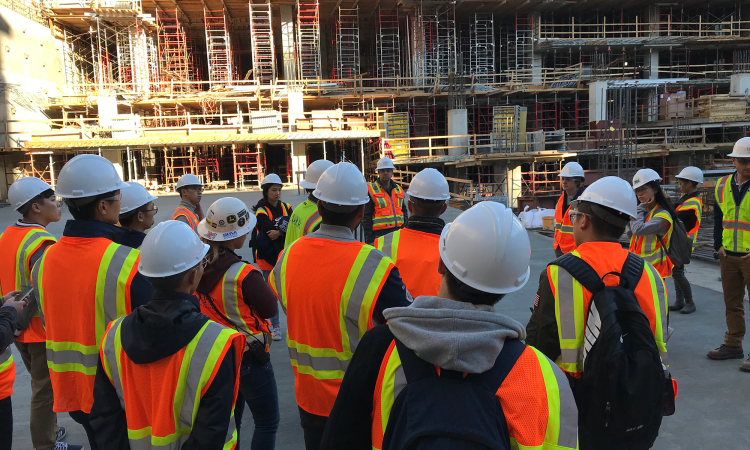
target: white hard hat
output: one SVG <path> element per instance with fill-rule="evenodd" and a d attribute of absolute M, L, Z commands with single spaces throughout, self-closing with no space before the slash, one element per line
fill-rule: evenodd
<path fill-rule="evenodd" d="M 693 181 L 697 183 L 703 183 L 704 178 L 702 170 L 696 167 L 692 166 L 688 166 L 683 169 L 676 177 L 678 179 L 683 179 Z"/>
<path fill-rule="evenodd" d="M 91 197 L 122 189 L 129 188 L 127 184 L 122 181 L 113 164 L 105 158 L 91 154 L 81 154 L 68 161 L 60 171 L 57 182 L 56 193 L 60 197 L 73 199 Z"/>
<path fill-rule="evenodd" d="M 571 161 L 566 164 L 559 173 L 559 177 L 585 177 L 584 171 L 582 167 L 579 163 Z"/>
<path fill-rule="evenodd" d="M 193 174 L 183 174 L 178 180 L 174 189 L 178 190 L 183 187 L 188 186 L 198 186 L 202 185 L 199 178 Z"/>
<path fill-rule="evenodd" d="M 376 171 L 378 171 L 384 169 L 395 169 L 395 167 L 392 160 L 388 157 L 383 157 L 378 161 Z"/>
<path fill-rule="evenodd" d="M 433 168 L 426 168 L 413 177 L 407 192 L 410 196 L 425 200 L 450 200 L 449 186 L 444 176 L 437 170 Z"/>
<path fill-rule="evenodd" d="M 52 188 L 50 185 L 38 178 L 34 177 L 25 177 L 17 180 L 8 188 L 8 200 L 12 207 L 17 211 L 28 202 L 40 194 Z"/>
<path fill-rule="evenodd" d="M 120 215 L 124 214 L 128 212 L 133 211 L 150 202 L 157 199 L 159 197 L 152 196 L 143 186 L 136 182 L 126 182 L 130 187 L 122 192 Z"/>
<path fill-rule="evenodd" d="M 209 250 L 209 246 L 200 241 L 200 239 L 188 225 L 181 221 L 170 220 L 160 223 L 147 234 L 140 248 L 140 261 L 138 269 L 144 276 L 161 278 L 182 273 L 194 267 L 201 262 Z"/>
<path fill-rule="evenodd" d="M 652 181 L 661 181 L 662 179 L 657 172 L 652 169 L 648 168 L 644 168 L 637 171 L 633 178 L 632 189 L 636 189 Z"/>
<path fill-rule="evenodd" d="M 266 176 L 261 182 L 261 186 L 268 184 L 278 184 L 283 186 L 283 184 L 280 178 L 277 174 L 271 173 Z"/>
<path fill-rule="evenodd" d="M 630 187 L 629 183 L 621 178 L 613 176 L 608 176 L 600 179 L 591 184 L 577 199 L 571 202 L 572 208 L 577 208 L 578 202 L 588 202 L 606 207 L 628 215 L 632 218 L 636 217 L 638 201 L 634 191 Z"/>
<path fill-rule="evenodd" d="M 367 204 L 369 200 L 369 193 L 366 182 L 362 174 L 356 166 L 347 162 L 341 162 L 326 169 L 320 177 L 313 195 L 321 201 L 338 205 L 350 205 L 354 206 Z"/>
<path fill-rule="evenodd" d="M 325 170 L 334 165 L 334 163 L 330 161 L 324 159 L 320 159 L 315 161 L 308 166 L 305 176 L 304 180 L 299 182 L 299 186 L 305 189 L 315 189 L 319 178 Z"/>
<path fill-rule="evenodd" d="M 449 271 L 462 282 L 479 291 L 496 294 L 507 294 L 521 289 L 529 279 L 531 250 L 528 234 L 521 222 L 510 210 L 500 203 L 485 201 L 477 204 L 464 212 L 444 227 L 440 239 L 439 250 L 442 260 Z"/>
<path fill-rule="evenodd" d="M 739 158 L 750 157 L 750 137 L 743 137 L 737 141 L 734 145 L 732 153 L 728 154 L 727 156 L 735 158 Z"/>
<path fill-rule="evenodd" d="M 206 239 L 219 242 L 231 240 L 250 233 L 256 225 L 256 218 L 254 214 L 249 214 L 248 209 L 242 201 L 233 197 L 225 197 L 218 200 L 211 205 L 208 210 L 205 218 L 197 226 L 198 234 Z"/>

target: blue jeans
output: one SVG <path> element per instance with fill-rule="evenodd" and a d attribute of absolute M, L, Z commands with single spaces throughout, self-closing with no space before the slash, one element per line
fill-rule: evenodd
<path fill-rule="evenodd" d="M 279 328 L 280 326 L 280 311 L 277 310 L 277 314 L 269 320 L 274 328 Z M 271 272 L 272 271 L 262 270 L 262 274 L 267 283 L 269 282 L 269 276 Z"/>
<path fill-rule="evenodd" d="M 241 366 L 239 392 L 235 409 L 235 417 L 238 439 L 236 449 L 240 448 L 239 439 L 242 417 L 244 410 L 244 404 L 246 402 L 252 414 L 255 427 L 250 450 L 274 450 L 276 435 L 280 420 L 277 387 L 272 365 L 270 361 L 265 366 L 259 366 L 245 357 Z"/>

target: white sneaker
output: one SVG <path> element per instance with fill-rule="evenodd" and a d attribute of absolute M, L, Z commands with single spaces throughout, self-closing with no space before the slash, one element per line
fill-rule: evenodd
<path fill-rule="evenodd" d="M 282 334 L 280 328 L 281 327 L 274 327 L 273 331 L 273 335 L 272 337 L 274 341 L 278 341 L 282 340 Z"/>
<path fill-rule="evenodd" d="M 52 450 L 84 450 L 84 447 L 79 445 L 75 445 L 69 444 L 62 442 L 56 442 L 56 443 Z"/>

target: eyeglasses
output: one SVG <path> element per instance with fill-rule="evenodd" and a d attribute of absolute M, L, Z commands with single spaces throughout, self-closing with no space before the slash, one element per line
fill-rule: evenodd
<path fill-rule="evenodd" d="M 192 189 L 199 193 L 203 192 L 204 190 L 205 189 L 201 186 L 193 186 L 189 188 Z"/>
<path fill-rule="evenodd" d="M 120 192 L 118 192 L 118 193 L 110 197 L 104 198 L 101 200 L 106 201 L 112 201 L 110 202 L 120 201 L 122 197 L 122 193 Z"/>
<path fill-rule="evenodd" d="M 734 160 L 738 162 L 742 165 L 746 165 L 750 163 L 750 158 L 734 158 Z"/>
<path fill-rule="evenodd" d="M 576 216 L 580 215 L 584 215 L 590 218 L 592 218 L 593 217 L 589 214 L 574 210 L 571 209 L 568 214 L 569 214 L 569 218 L 571 223 L 575 221 Z"/>
<path fill-rule="evenodd" d="M 201 265 L 203 269 L 205 269 L 209 263 L 208 259 L 207 258 L 203 258 L 201 262 Z"/>
<path fill-rule="evenodd" d="M 154 212 L 154 214 L 158 213 L 158 206 L 154 205 L 153 209 L 147 209 L 143 211 L 145 212 Z"/>

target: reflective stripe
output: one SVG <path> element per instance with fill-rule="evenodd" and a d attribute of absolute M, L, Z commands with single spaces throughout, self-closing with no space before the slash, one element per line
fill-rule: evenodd
<path fill-rule="evenodd" d="M 214 322 L 208 321 L 201 332 L 190 360 L 188 371 L 185 383 L 184 397 L 180 411 L 180 425 L 183 427 L 191 427 L 194 417 L 196 404 L 199 403 L 201 391 L 201 383 L 202 373 L 206 368 L 206 364 L 213 346 L 220 334 L 225 328 Z"/>
<path fill-rule="evenodd" d="M 42 286 L 43 264 L 45 260 L 46 256 L 46 252 L 37 262 L 32 269 L 31 274 L 32 285 L 36 288 L 34 290 L 38 305 L 38 310 L 42 325 L 45 326 L 45 322 L 43 310 L 43 290 Z"/>
<path fill-rule="evenodd" d="M 572 275 L 562 268 L 558 268 L 557 281 L 557 294 L 559 299 L 560 329 L 562 339 L 575 339 L 577 334 L 576 331 L 576 324 L 574 319 L 575 315 L 575 305 L 573 287 L 573 279 Z"/>
<path fill-rule="evenodd" d="M 731 176 L 732 175 L 728 175 L 724 177 L 722 177 L 719 181 L 719 182 L 716 187 L 716 199 L 717 197 L 719 203 L 723 203 L 724 202 L 725 186 Z"/>
<path fill-rule="evenodd" d="M 47 363 L 49 370 L 59 373 L 70 372 L 78 372 L 92 376 L 96 374 L 98 359 L 98 348 L 96 345 L 92 346 L 88 346 L 73 342 L 57 342 L 46 340 L 46 353 Z"/>
<path fill-rule="evenodd" d="M 12 352 L 10 346 L 9 346 L 1 353 L 0 354 L 0 371 L 4 368 L 1 366 L 5 364 L 12 359 Z"/>
<path fill-rule="evenodd" d="M 548 421 L 545 436 L 545 442 L 556 442 L 558 447 L 576 449 L 578 448 L 577 440 L 578 411 L 573 395 L 566 377 L 562 371 L 551 361 L 539 351 L 533 347 L 529 347 L 535 352 L 544 378 L 548 404 Z"/>
<path fill-rule="evenodd" d="M 83 367 L 96 369 L 99 357 L 98 353 L 94 354 L 87 354 L 73 350 L 67 350 L 57 351 L 47 348 L 46 353 L 48 364 L 48 366 L 70 364 L 81 364 Z"/>
<path fill-rule="evenodd" d="M 107 247 L 102 257 L 97 277 L 96 292 L 96 313 L 95 330 L 97 342 L 100 342 L 107 325 L 114 320 L 129 313 L 129 281 L 136 268 L 134 267 L 139 257 L 139 250 L 113 243 Z"/>
<path fill-rule="evenodd" d="M 396 231 L 388 234 L 377 239 L 378 243 L 376 248 L 392 259 L 395 264 L 397 257 L 398 245 L 400 238 L 400 233 L 401 229 Z"/>
<path fill-rule="evenodd" d="M 30 272 L 27 263 L 33 252 L 45 241 L 50 240 L 56 242 L 55 238 L 45 230 L 37 229 L 32 229 L 22 240 L 16 254 L 16 281 L 15 289 L 21 289 L 30 285 Z"/>
<path fill-rule="evenodd" d="M 563 225 L 559 223 L 555 223 L 554 229 L 557 230 L 561 230 L 562 226 Z"/>
<path fill-rule="evenodd" d="M 723 228 L 728 229 L 748 231 L 750 231 L 750 223 L 740 222 L 736 222 L 724 220 L 722 223 Z"/>
<path fill-rule="evenodd" d="M 654 307 L 659 310 L 656 315 L 657 321 L 655 329 L 656 344 L 660 351 L 666 355 L 666 346 L 668 330 L 668 303 L 665 287 L 663 280 L 656 269 L 650 264 L 645 265 L 648 274 L 652 292 L 656 292 L 654 299 Z M 667 365 L 666 361 L 664 364 Z"/>
<path fill-rule="evenodd" d="M 573 233 L 573 226 L 571 225 L 559 225 L 561 226 L 557 229 L 560 231 L 564 233 Z"/>
<path fill-rule="evenodd" d="M 316 371 L 338 371 L 345 372 L 350 361 L 349 359 L 340 359 L 334 356 L 313 356 L 308 353 L 304 353 L 293 347 L 288 347 L 290 358 L 296 362 L 297 366 L 302 365 L 307 366 Z"/>
<path fill-rule="evenodd" d="M 222 304 L 226 318 L 230 320 L 231 324 L 241 332 L 249 336 L 261 336 L 263 333 L 261 326 L 262 319 L 252 315 L 246 318 L 242 313 L 240 299 L 242 296 L 242 280 L 239 278 L 245 270 L 249 268 L 248 274 L 255 269 L 248 264 L 241 262 L 237 262 L 228 268 L 223 277 L 221 297 Z M 252 309 L 248 308 L 248 313 L 253 314 Z M 247 320 L 253 321 L 249 324 Z"/>
<path fill-rule="evenodd" d="M 172 220 L 176 220 L 180 216 L 184 216 L 188 219 L 188 224 L 194 231 L 197 230 L 198 220 L 198 216 L 194 213 L 183 206 L 178 206 L 172 216 Z"/>
<path fill-rule="evenodd" d="M 125 410 L 124 397 L 119 370 L 120 364 L 120 328 L 120 324 L 125 317 L 118 319 L 112 323 L 110 329 L 105 335 L 102 345 L 102 364 L 106 374 L 107 374 L 112 382 L 119 399 L 122 409 Z"/>
<path fill-rule="evenodd" d="M 377 230 L 401 226 L 404 220 L 403 203 L 404 194 L 402 189 L 397 183 L 389 196 L 377 181 L 368 184 L 368 189 L 371 197 L 375 205 L 375 210 L 373 215 L 372 224 L 373 230 Z"/>
<path fill-rule="evenodd" d="M 315 211 L 307 220 L 304 225 L 303 230 L 303 236 L 308 234 L 312 231 L 316 224 L 322 221 L 321 217 L 318 211 Z"/>
<path fill-rule="evenodd" d="M 584 347 L 580 347 L 576 348 L 569 349 L 561 348 L 561 358 L 564 363 L 568 363 L 573 364 L 577 363 L 583 360 L 583 353 Z"/>

